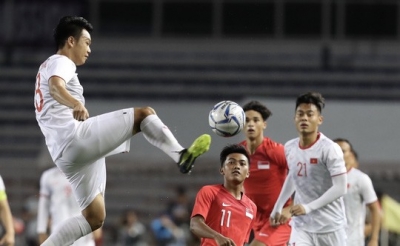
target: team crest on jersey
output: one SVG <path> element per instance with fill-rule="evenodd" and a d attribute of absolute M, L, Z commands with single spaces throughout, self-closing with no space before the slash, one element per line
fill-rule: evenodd
<path fill-rule="evenodd" d="M 318 158 L 310 158 L 310 164 L 318 164 Z"/>
<path fill-rule="evenodd" d="M 268 161 L 258 161 L 257 164 L 258 169 L 270 169 L 270 162 Z"/>
<path fill-rule="evenodd" d="M 247 218 L 248 217 L 251 219 L 253 219 L 253 213 L 251 209 L 247 208 L 246 209 L 246 213 L 245 213 Z"/>

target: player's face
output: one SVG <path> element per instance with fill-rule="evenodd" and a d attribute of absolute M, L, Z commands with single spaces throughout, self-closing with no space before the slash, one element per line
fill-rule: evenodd
<path fill-rule="evenodd" d="M 267 125 L 266 121 L 264 121 L 260 113 L 256 111 L 252 110 L 245 111 L 246 119 L 244 128 L 246 137 L 247 138 L 251 140 L 261 137 L 263 137 L 263 132 Z"/>
<path fill-rule="evenodd" d="M 309 104 L 303 103 L 298 106 L 295 113 L 295 121 L 296 127 L 299 133 L 302 134 L 306 134 L 318 132 L 318 127 L 322 124 L 323 120 L 323 118 L 320 114 L 317 107 L 313 104 Z"/>
<path fill-rule="evenodd" d="M 235 184 L 239 184 L 243 182 L 248 176 L 249 178 L 249 165 L 248 160 L 245 155 L 238 153 L 233 153 L 228 155 L 221 170 L 221 174 L 225 176 L 225 180 L 228 181 L 235 181 Z"/>
<path fill-rule="evenodd" d="M 347 170 L 348 170 L 353 167 L 356 167 L 355 162 L 355 157 L 352 151 L 350 146 L 347 142 L 343 141 L 338 141 L 337 143 L 341 148 L 343 152 L 343 155 L 345 163 Z"/>
<path fill-rule="evenodd" d="M 83 28 L 80 38 L 77 40 L 73 38 L 73 42 L 72 55 L 71 59 L 77 66 L 82 65 L 85 63 L 91 52 L 90 46 L 91 44 L 91 37 L 88 31 L 84 29 Z"/>

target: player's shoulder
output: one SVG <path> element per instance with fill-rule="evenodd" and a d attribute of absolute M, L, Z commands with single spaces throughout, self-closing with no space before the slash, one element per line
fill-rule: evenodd
<path fill-rule="evenodd" d="M 205 192 L 217 192 L 222 189 L 222 185 L 218 185 L 214 184 L 212 185 L 204 185 L 200 190 L 200 191 Z"/>
<path fill-rule="evenodd" d="M 294 146 L 298 146 L 299 140 L 298 136 L 297 138 L 292 139 L 287 141 L 284 145 L 285 148 L 290 148 Z"/>
<path fill-rule="evenodd" d="M 60 64 L 62 65 L 74 67 L 75 65 L 73 61 L 67 57 L 63 55 L 55 54 L 51 56 L 40 66 L 43 67 L 49 67 L 53 65 L 54 64 Z"/>
<path fill-rule="evenodd" d="M 264 137 L 263 142 L 262 144 L 268 148 L 270 149 L 273 148 L 279 148 L 283 147 L 283 144 L 276 141 L 268 137 Z"/>
<path fill-rule="evenodd" d="M 360 170 L 356 168 L 352 168 L 350 174 L 351 175 L 358 179 L 361 182 L 369 182 L 371 179 L 368 174 L 367 174 Z"/>
<path fill-rule="evenodd" d="M 322 146 L 322 149 L 332 149 L 332 148 L 340 152 L 342 152 L 342 151 L 339 145 L 331 139 L 327 137 L 327 136 L 322 133 L 318 133 L 320 134 L 320 136 L 318 140 L 318 144 Z"/>

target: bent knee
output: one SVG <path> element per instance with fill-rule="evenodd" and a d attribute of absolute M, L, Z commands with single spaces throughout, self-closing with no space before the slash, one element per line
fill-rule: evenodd
<path fill-rule="evenodd" d="M 147 107 L 137 108 L 135 108 L 135 116 L 138 116 L 138 118 L 142 118 L 143 119 L 150 115 L 156 114 L 155 110 L 152 108 L 148 106 Z"/>
<path fill-rule="evenodd" d="M 104 223 L 105 217 L 88 217 L 90 218 L 86 218 L 88 222 L 91 227 L 92 231 L 94 231 L 102 227 Z"/>
<path fill-rule="evenodd" d="M 144 107 L 140 108 L 135 108 L 134 116 L 135 120 L 135 123 L 139 123 L 143 121 L 147 116 L 156 114 L 155 110 L 153 108 L 149 107 Z"/>

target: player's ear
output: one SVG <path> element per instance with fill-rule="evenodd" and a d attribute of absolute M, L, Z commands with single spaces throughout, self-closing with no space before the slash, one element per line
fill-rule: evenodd
<path fill-rule="evenodd" d="M 320 126 L 323 122 L 324 118 L 322 115 L 319 115 L 319 124 Z"/>
<path fill-rule="evenodd" d="M 268 124 L 267 125 L 267 121 L 264 121 L 263 128 L 264 129 L 266 129 Z"/>
<path fill-rule="evenodd" d="M 223 175 L 224 175 L 223 167 L 221 167 L 220 170 L 220 174 Z"/>
<path fill-rule="evenodd" d="M 75 43 L 75 38 L 72 36 L 70 36 L 66 41 L 67 45 L 70 47 L 72 47 Z"/>

